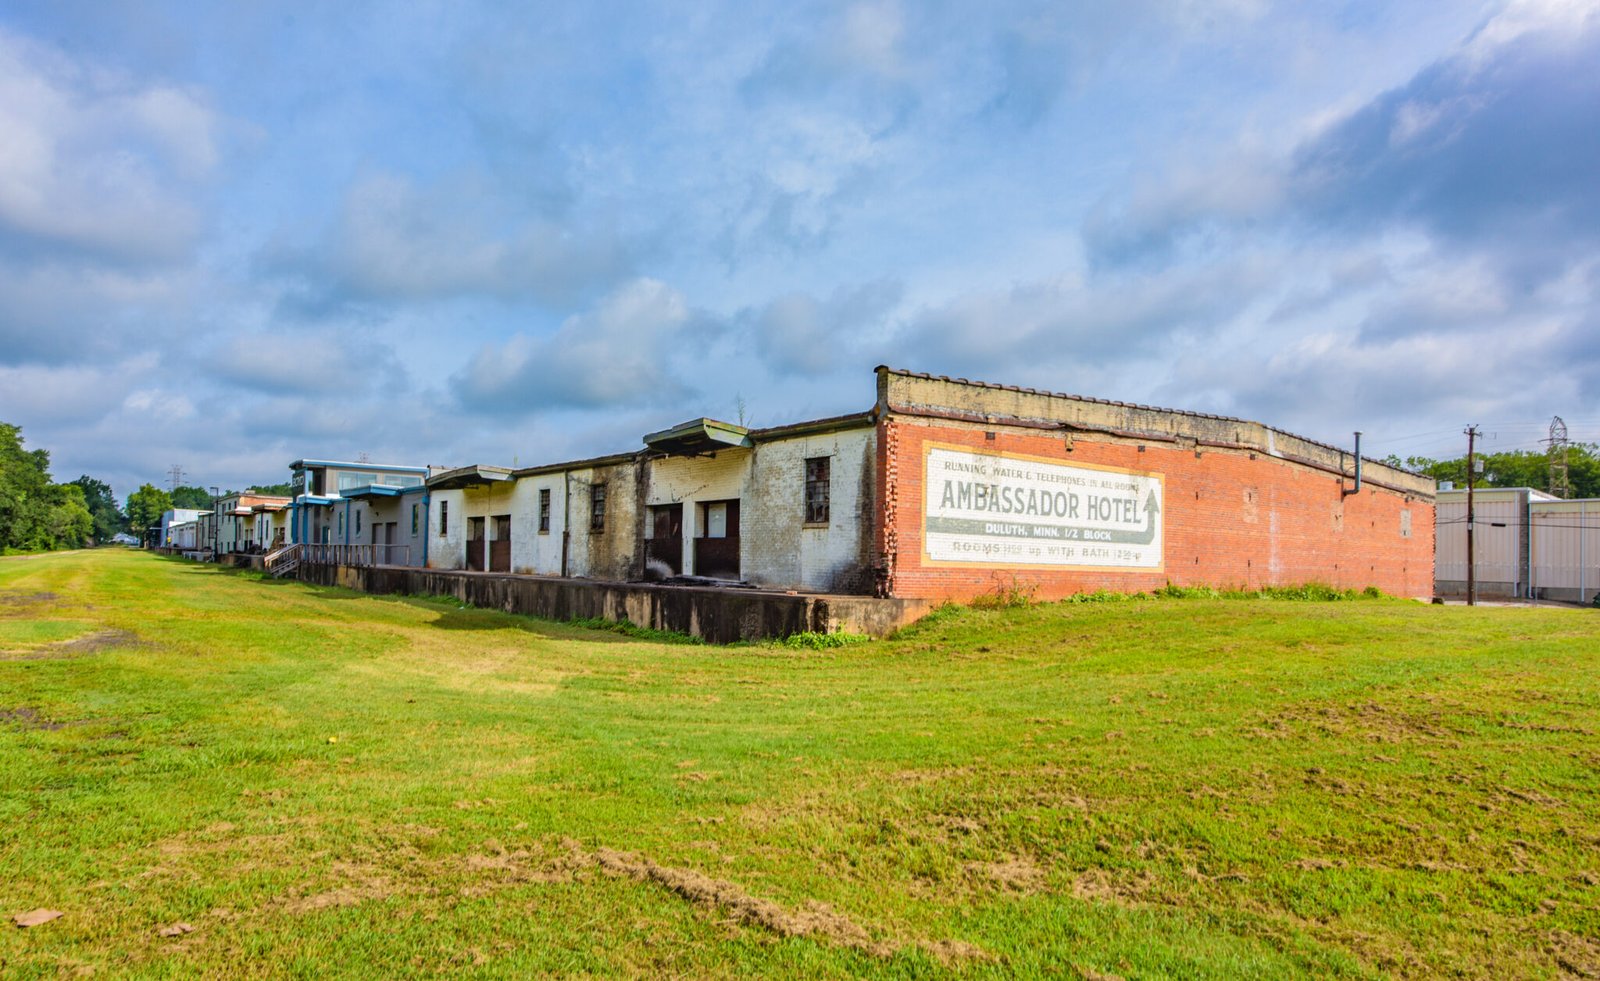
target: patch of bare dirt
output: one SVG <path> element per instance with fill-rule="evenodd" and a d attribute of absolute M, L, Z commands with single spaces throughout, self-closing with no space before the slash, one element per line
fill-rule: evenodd
<path fill-rule="evenodd" d="M 1288 863 L 1289 867 L 1309 871 L 1320 871 L 1347 867 L 1348 863 L 1343 860 L 1336 860 L 1324 858 L 1313 857 L 1301 859 Z"/>
<path fill-rule="evenodd" d="M 1374 743 L 1393 744 L 1423 741 L 1450 742 L 1464 733 L 1438 707 L 1418 710 L 1388 706 L 1369 701 L 1342 705 L 1290 705 L 1246 728 L 1246 735 L 1254 738 L 1281 739 L 1301 735 L 1317 735 L 1342 738 L 1353 737 Z"/>
<path fill-rule="evenodd" d="M 821 902 L 808 901 L 802 909 L 788 909 L 769 899 L 753 896 L 734 883 L 710 877 L 693 869 L 663 866 L 635 854 L 602 847 L 588 854 L 570 840 L 563 843 L 570 860 L 593 862 L 603 873 L 660 885 L 697 906 L 722 910 L 738 922 L 758 926 L 782 936 L 810 938 L 882 957 L 890 956 L 907 945 L 887 940 L 875 940 L 866 929 Z M 911 943 L 947 963 L 957 960 L 990 959 L 989 953 L 965 941 L 943 940 Z"/>
<path fill-rule="evenodd" d="M 136 634 L 125 630 L 109 629 L 95 632 L 65 641 L 60 641 L 25 650 L 0 651 L 0 660 L 20 661 L 62 659 L 95 653 L 111 648 L 136 646 L 139 642 Z"/>
<path fill-rule="evenodd" d="M 971 862 L 966 865 L 967 871 L 981 878 L 991 880 L 1007 890 L 1027 894 L 1039 892 L 1044 888 L 1046 872 L 1026 856 L 1013 856 L 1004 861 L 996 862 Z"/>
<path fill-rule="evenodd" d="M 60 652 L 66 655 L 72 655 L 94 653 L 111 648 L 133 646 L 138 644 L 138 636 L 129 631 L 117 629 L 100 630 L 78 638 L 61 642 L 56 646 Z"/>
<path fill-rule="evenodd" d="M 1082 871 L 1072 882 L 1072 894 L 1080 900 L 1125 905 L 1132 905 L 1141 901 L 1150 888 L 1153 879 L 1149 872 L 1142 872 L 1136 877 L 1115 877 L 1104 869 L 1093 868 Z"/>
<path fill-rule="evenodd" d="M 896 771 L 890 775 L 890 779 L 898 783 L 915 784 L 928 783 L 971 776 L 976 772 L 975 768 L 967 766 L 920 770 L 912 769 Z"/>
<path fill-rule="evenodd" d="M 374 874 L 368 869 L 337 863 L 334 870 L 346 876 L 346 882 L 336 888 L 312 893 L 290 894 L 277 905 L 278 909 L 291 914 L 301 915 L 331 908 L 356 905 L 367 900 L 389 898 L 409 891 L 394 883 L 390 876 Z"/>
<path fill-rule="evenodd" d="M 1565 805 L 1560 800 L 1533 789 L 1520 789 L 1502 785 L 1500 789 L 1503 798 L 1544 807 L 1561 807 Z"/>
<path fill-rule="evenodd" d="M 1516 730 L 1550 733 L 1569 734 L 1596 735 L 1595 730 L 1577 726 L 1567 726 L 1523 723 L 1508 721 L 1501 721 L 1500 725 L 1504 728 Z"/>
<path fill-rule="evenodd" d="M 8 709 L 0 709 L 0 724 L 10 725 L 24 730 L 41 731 L 54 731 L 62 729 L 67 724 L 45 718 L 32 708 L 24 706 Z"/>
<path fill-rule="evenodd" d="M 591 858 L 603 871 L 661 885 L 696 905 L 719 908 L 731 914 L 736 920 L 757 925 L 783 936 L 812 937 L 882 956 L 892 953 L 894 948 L 873 941 L 865 929 L 820 903 L 809 903 L 804 910 L 791 911 L 770 900 L 752 896 L 733 883 L 715 879 L 693 870 L 660 865 L 629 853 L 600 847 Z"/>
<path fill-rule="evenodd" d="M 0 593 L 0 608 L 11 607 L 33 606 L 56 602 L 60 598 L 53 592 L 42 591 L 30 593 Z"/>
<path fill-rule="evenodd" d="M 1600 979 L 1600 941 L 1563 931 L 1550 933 L 1546 939 L 1546 946 L 1565 978 Z"/>

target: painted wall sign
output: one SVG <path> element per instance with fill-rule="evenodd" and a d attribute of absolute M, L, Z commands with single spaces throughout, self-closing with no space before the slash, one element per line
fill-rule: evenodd
<path fill-rule="evenodd" d="M 1144 472 L 1066 465 L 1030 457 L 980 453 L 945 447 L 929 447 L 926 456 L 924 541 L 928 558 L 938 562 L 1127 568 L 1161 568 L 1163 552 L 1162 513 L 1164 504 L 1162 475 Z"/>

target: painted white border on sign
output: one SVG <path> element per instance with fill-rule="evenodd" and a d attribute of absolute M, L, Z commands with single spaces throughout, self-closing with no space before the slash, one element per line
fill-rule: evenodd
<path fill-rule="evenodd" d="M 953 563 L 1158 569 L 1163 563 L 1164 484 L 1160 474 L 1106 468 L 1074 466 L 1033 458 L 931 446 L 926 453 L 925 481 L 924 548 L 929 560 Z"/>

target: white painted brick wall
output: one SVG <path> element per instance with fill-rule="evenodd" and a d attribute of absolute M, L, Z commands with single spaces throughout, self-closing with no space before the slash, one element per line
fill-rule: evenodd
<path fill-rule="evenodd" d="M 875 461 L 875 429 L 864 428 L 764 443 L 757 447 L 744 505 L 743 575 L 752 582 L 764 586 L 832 592 L 859 592 L 868 588 L 873 498 L 871 487 Z M 804 525 L 805 460 L 814 457 L 830 457 L 830 514 L 825 528 Z"/>
<path fill-rule="evenodd" d="M 460 490 L 436 490 L 431 493 L 428 526 L 428 567 L 448 570 L 465 568 L 465 516 L 464 493 Z M 448 506 L 448 521 L 444 535 L 439 535 L 441 506 Z"/>
<path fill-rule="evenodd" d="M 566 479 L 562 473 L 526 477 L 517 481 L 514 494 L 512 563 L 514 572 L 556 576 L 561 574 L 561 553 L 566 487 Z M 539 492 L 542 488 L 550 491 L 551 505 L 550 529 L 542 535 L 538 530 Z"/>

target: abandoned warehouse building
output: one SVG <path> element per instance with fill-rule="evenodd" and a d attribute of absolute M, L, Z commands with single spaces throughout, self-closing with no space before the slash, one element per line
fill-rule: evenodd
<path fill-rule="evenodd" d="M 962 601 L 1015 589 L 1042 600 L 1093 590 L 1145 591 L 1167 584 L 1257 587 L 1322 583 L 1343 588 L 1375 587 L 1398 596 L 1427 596 L 1433 588 L 1435 484 L 1429 479 L 1251 421 L 879 368 L 875 403 L 862 413 L 781 426 L 751 429 L 702 417 L 647 436 L 640 451 L 520 469 L 479 464 L 430 474 L 424 489 L 427 567 L 614 581 L 734 580 L 770 590 Z"/>

